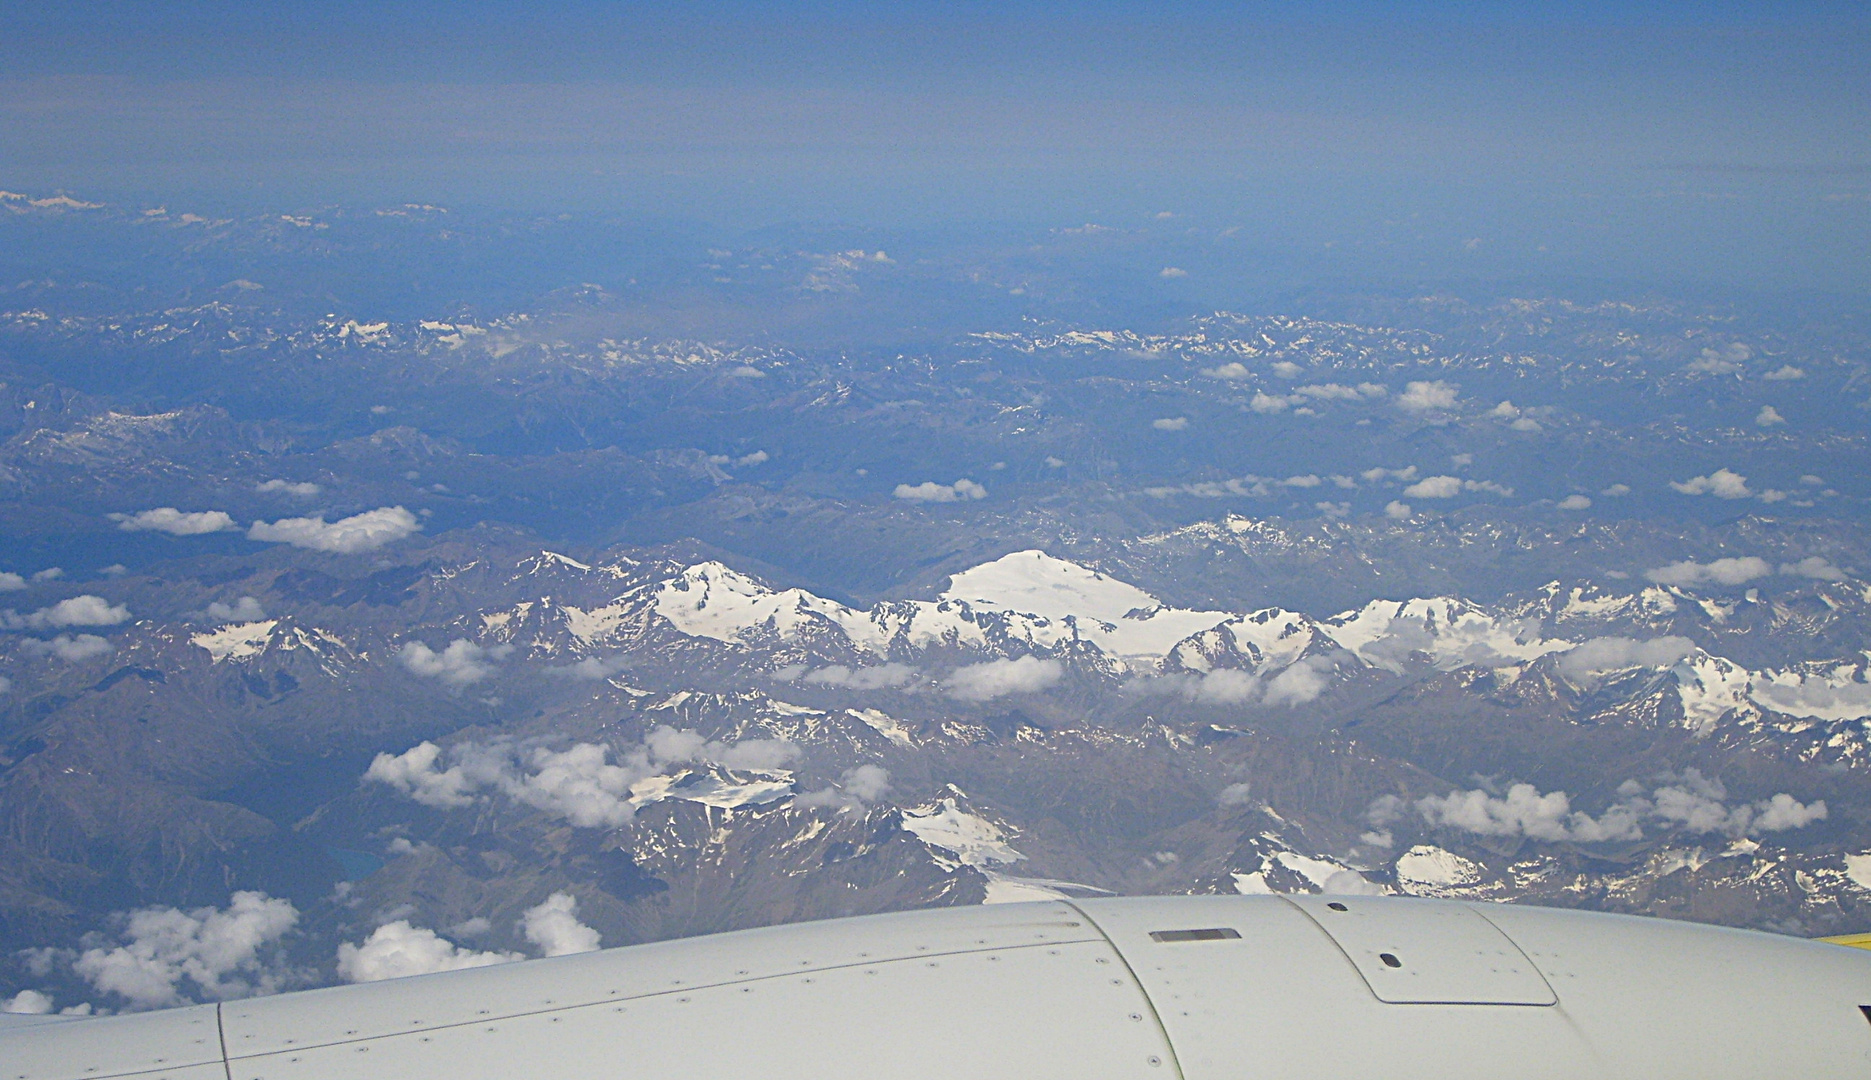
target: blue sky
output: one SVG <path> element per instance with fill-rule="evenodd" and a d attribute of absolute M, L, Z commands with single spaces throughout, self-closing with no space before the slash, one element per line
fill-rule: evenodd
<path fill-rule="evenodd" d="M 1664 4 L 872 5 L 802 4 L 64 4 L 0 4 L 11 32 L 0 43 L 0 187 L 71 190 L 122 199 L 185 196 L 229 202 L 448 201 L 544 212 L 590 210 L 756 226 L 798 220 L 917 228 L 959 222 L 1135 221 L 1171 212 L 1201 227 L 1246 228 L 1297 246 L 1388 244 L 1397 259 L 1420 244 L 1426 268 L 1499 255 L 1491 271 L 1651 276 L 1862 291 L 1871 285 L 1871 74 L 1871 21 L 1863 5 Z"/>

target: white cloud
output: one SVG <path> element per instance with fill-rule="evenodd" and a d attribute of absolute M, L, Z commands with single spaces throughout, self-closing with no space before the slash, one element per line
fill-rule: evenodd
<path fill-rule="evenodd" d="M 1740 370 L 1743 362 L 1751 358 L 1753 352 L 1749 346 L 1739 343 L 1730 343 L 1720 349 L 1710 348 L 1703 348 L 1698 357 L 1688 365 L 1688 371 L 1715 374 L 1730 374 Z"/>
<path fill-rule="evenodd" d="M 1250 402 L 1250 407 L 1255 413 L 1268 414 L 1283 412 L 1295 403 L 1295 399 L 1281 396 L 1270 395 L 1258 390 Z"/>
<path fill-rule="evenodd" d="M 1314 509 L 1327 519 L 1340 519 L 1349 515 L 1351 504 L 1347 501 L 1336 502 L 1324 501 L 1314 502 Z"/>
<path fill-rule="evenodd" d="M 280 492 L 297 497 L 311 497 L 320 494 L 323 490 L 320 485 L 310 482 L 292 482 L 281 479 L 270 479 L 256 485 L 255 490 L 262 493 Z"/>
<path fill-rule="evenodd" d="M 1671 487 L 1682 494 L 1693 495 L 1711 494 L 1721 499 L 1736 499 L 1750 497 L 1755 493 L 1748 488 L 1745 477 L 1725 467 L 1705 476 L 1697 476 L 1682 482 L 1670 482 Z"/>
<path fill-rule="evenodd" d="M 864 690 L 898 688 L 915 681 L 919 676 L 917 669 L 905 664 L 891 662 L 879 665 L 851 668 L 844 665 L 833 665 L 805 673 L 798 678 L 802 681 L 810 684 Z"/>
<path fill-rule="evenodd" d="M 555 892 L 544 901 L 525 912 L 520 923 L 524 937 L 537 948 L 544 958 L 596 951 L 601 947 L 601 936 L 597 930 L 579 921 L 576 916 L 577 899 L 566 892 Z"/>
<path fill-rule="evenodd" d="M 0 592 L 21 591 L 28 587 L 26 579 L 16 572 L 0 572 Z"/>
<path fill-rule="evenodd" d="M 59 635 L 49 640 L 27 639 L 21 641 L 20 648 L 26 653 L 36 655 L 49 655 L 68 663 L 76 663 L 114 652 L 114 647 L 101 636 L 89 634 Z"/>
<path fill-rule="evenodd" d="M 36 572 L 32 575 L 30 580 L 36 584 L 59 579 L 65 576 L 61 567 L 54 566 Z"/>
<path fill-rule="evenodd" d="M 1323 482 L 1317 475 L 1308 474 L 1291 476 L 1279 482 L 1283 486 L 1297 488 L 1312 488 L 1320 486 Z"/>
<path fill-rule="evenodd" d="M 1360 474 L 1362 479 L 1368 483 L 1376 483 L 1387 480 L 1406 482 L 1415 480 L 1419 474 L 1416 466 L 1412 465 L 1407 467 L 1399 469 L 1376 467 L 1366 470 Z"/>
<path fill-rule="evenodd" d="M 1266 704 L 1294 706 L 1312 701 L 1319 697 L 1328 684 L 1324 674 L 1332 668 L 1331 660 L 1321 657 L 1312 657 L 1292 664 L 1268 681 L 1263 699 Z"/>
<path fill-rule="evenodd" d="M 1600 674 L 1637 666 L 1656 668 L 1673 666 L 1689 656 L 1697 646 L 1688 638 L 1672 636 L 1644 640 L 1615 636 L 1605 636 L 1587 640 L 1562 654 L 1556 662 L 1557 672 L 1575 682 L 1592 683 Z"/>
<path fill-rule="evenodd" d="M 1395 401 L 1399 407 L 1411 412 L 1423 412 L 1453 408 L 1456 402 L 1458 387 L 1445 381 L 1414 381 L 1407 383 L 1405 390 Z"/>
<path fill-rule="evenodd" d="M 739 467 L 750 467 L 760 465 L 772 459 L 765 450 L 757 450 L 735 459 L 734 464 Z"/>
<path fill-rule="evenodd" d="M 1618 789 L 1618 798 L 1597 818 L 1572 809 L 1564 791 L 1541 794 L 1532 784 L 1512 784 L 1504 798 L 1480 789 L 1422 798 L 1415 805 L 1424 820 L 1434 825 L 1461 829 L 1481 835 L 1525 836 L 1536 840 L 1590 842 L 1639 840 L 1643 835 L 1641 824 L 1646 820 L 1694 834 L 1718 833 L 1734 838 L 1758 833 L 1796 829 L 1828 817 L 1823 800 L 1804 805 L 1785 792 L 1752 803 L 1730 806 L 1722 784 L 1690 767 L 1680 775 L 1664 774 L 1646 794 L 1646 785 L 1630 780 Z"/>
<path fill-rule="evenodd" d="M 949 486 L 930 481 L 918 485 L 900 484 L 893 490 L 894 497 L 908 501 L 944 503 L 984 499 L 988 493 L 985 487 L 971 480 L 964 478 Z"/>
<path fill-rule="evenodd" d="M 265 618 L 265 610 L 259 601 L 251 596 L 242 596 L 232 605 L 217 601 L 208 604 L 205 613 L 208 619 L 217 623 L 250 622 Z"/>
<path fill-rule="evenodd" d="M 1380 384 L 1366 382 L 1351 386 L 1333 383 L 1307 385 L 1296 388 L 1294 394 L 1317 400 L 1340 400 L 1357 401 L 1385 396 L 1388 392 L 1388 388 Z"/>
<path fill-rule="evenodd" d="M 141 909 L 130 913 L 123 921 L 120 944 L 99 943 L 72 958 L 71 970 L 96 990 L 120 996 L 137 1010 L 182 1005 L 192 998 L 229 999 L 276 992 L 292 978 L 277 944 L 297 923 L 300 915 L 292 902 L 255 891 L 234 892 L 226 909 L 207 907 L 186 911 L 174 907 Z"/>
<path fill-rule="evenodd" d="M 1749 556 L 1745 557 L 1716 559 L 1706 564 L 1685 560 L 1647 571 L 1645 576 L 1654 583 L 1684 587 L 1705 584 L 1736 585 L 1770 575 L 1774 569 L 1765 559 Z"/>
<path fill-rule="evenodd" d="M 1166 279 L 1171 279 L 1182 278 L 1188 276 L 1187 271 L 1177 267 L 1167 266 L 1159 271 L 1159 277 Z"/>
<path fill-rule="evenodd" d="M 36 990 L 24 989 L 12 997 L 0 1003 L 0 1013 L 22 1015 L 42 1015 L 51 1013 L 55 1001 L 48 995 Z"/>
<path fill-rule="evenodd" d="M 1205 672 L 1171 675 L 1133 680 L 1126 688 L 1135 693 L 1152 694 L 1174 694 L 1197 704 L 1227 706 L 1258 702 L 1270 705 L 1294 706 L 1315 700 L 1328 685 L 1327 675 L 1334 667 L 1329 657 L 1312 657 L 1293 663 L 1267 680 L 1237 669 L 1219 668 Z"/>
<path fill-rule="evenodd" d="M 1393 499 L 1385 507 L 1385 516 L 1392 520 L 1406 520 L 1413 514 L 1413 508 L 1408 504 Z"/>
<path fill-rule="evenodd" d="M 800 806 L 821 806 L 835 808 L 841 811 L 859 811 L 883 797 L 891 788 L 890 776 L 887 770 L 875 764 L 863 764 L 844 771 L 838 784 L 794 798 L 794 804 Z"/>
<path fill-rule="evenodd" d="M 1301 365 L 1291 361 L 1279 361 L 1272 364 L 1271 368 L 1278 377 L 1285 379 L 1294 379 L 1303 371 Z"/>
<path fill-rule="evenodd" d="M 126 606 L 112 604 L 97 595 L 85 594 L 66 599 L 22 617 L 10 610 L 0 615 L 0 624 L 10 629 L 32 628 L 37 629 L 117 625 L 129 620 L 130 614 Z"/>
<path fill-rule="evenodd" d="M 1564 498 L 1557 503 L 1557 509 L 1569 511 L 1580 511 L 1588 509 L 1592 506 L 1592 500 L 1584 495 L 1575 493 Z"/>
<path fill-rule="evenodd" d="M 1543 429 L 1539 422 L 1530 417 L 1521 417 L 1514 420 L 1508 425 L 1511 430 L 1526 432 L 1539 432 Z"/>
<path fill-rule="evenodd" d="M 413 927 L 407 920 L 398 920 L 379 927 L 359 946 L 344 941 L 337 948 L 337 974 L 347 982 L 360 983 L 487 966 L 526 959 L 521 953 L 478 951 L 461 947 L 426 928 Z"/>
<path fill-rule="evenodd" d="M 1601 491 L 1600 494 L 1609 497 L 1621 497 L 1629 494 L 1632 490 L 1628 485 L 1621 483 L 1614 483 Z"/>
<path fill-rule="evenodd" d="M 1507 400 L 1502 400 L 1485 415 L 1493 418 L 1506 419 L 1512 419 L 1518 417 L 1521 413 L 1520 409 Z"/>
<path fill-rule="evenodd" d="M 956 668 L 943 680 L 949 696 L 965 701 L 982 702 L 1007 695 L 1038 692 L 1057 684 L 1064 675 L 1064 666 L 1055 660 L 1025 656 L 1015 659 L 1000 659 Z"/>
<path fill-rule="evenodd" d="M 1802 379 L 1806 374 L 1802 368 L 1792 365 L 1785 365 L 1780 368 L 1766 374 L 1761 377 L 1771 381 L 1788 381 Z"/>
<path fill-rule="evenodd" d="M 1251 801 L 1251 784 L 1244 781 L 1227 785 L 1218 793 L 1216 801 L 1218 806 L 1225 808 L 1236 808 L 1249 805 Z"/>
<path fill-rule="evenodd" d="M 511 645 L 484 647 L 464 639 L 455 639 L 438 652 L 421 642 L 411 642 L 404 645 L 397 655 L 403 666 L 418 677 L 438 678 L 451 687 L 461 688 L 493 675 L 495 662 L 505 658 L 511 651 Z"/>
<path fill-rule="evenodd" d="M 1172 418 L 1159 418 L 1152 421 L 1152 427 L 1157 430 L 1170 432 L 1186 430 L 1190 421 L 1185 417 L 1174 417 Z"/>
<path fill-rule="evenodd" d="M 107 515 L 108 519 L 117 522 L 121 531 L 157 531 L 177 536 L 201 535 L 237 529 L 238 525 L 231 516 L 222 511 L 183 512 L 173 507 L 161 507 L 132 514 L 114 513 Z"/>
<path fill-rule="evenodd" d="M 1421 798 L 1415 804 L 1421 816 L 1432 825 L 1459 829 L 1480 835 L 1520 836 L 1549 841 L 1572 840 L 1590 842 L 1595 841 L 1640 839 L 1642 834 L 1635 816 L 1615 805 L 1598 819 L 1571 810 L 1568 796 L 1563 790 L 1541 795 L 1532 784 L 1512 784 L 1504 798 L 1479 789 Z"/>
<path fill-rule="evenodd" d="M 1238 361 L 1233 361 L 1213 368 L 1201 369 L 1201 374 L 1208 377 L 1232 381 L 1245 379 L 1249 377 L 1251 373 L 1247 367 Z"/>
<path fill-rule="evenodd" d="M 1836 581 L 1845 580 L 1846 574 L 1828 560 L 1819 556 L 1808 556 L 1795 563 L 1782 563 L 1779 568 L 1781 574 L 1806 577 L 1819 580 Z"/>
<path fill-rule="evenodd" d="M 1762 427 L 1769 427 L 1786 423 L 1785 419 L 1772 405 L 1763 405 L 1753 420 L 1755 424 Z"/>
<path fill-rule="evenodd" d="M 649 733 L 642 745 L 621 754 L 619 763 L 612 763 L 610 746 L 580 742 L 565 750 L 520 747 L 509 741 L 459 743 L 446 751 L 426 740 L 399 755 L 379 753 L 361 779 L 383 784 L 421 804 L 445 810 L 467 807 L 490 791 L 584 828 L 617 828 L 634 819 L 631 786 L 674 765 L 696 762 L 713 763 L 736 769 L 774 770 L 798 758 L 799 747 L 784 740 L 710 741 L 694 731 L 661 726 Z"/>
<path fill-rule="evenodd" d="M 1463 483 L 1461 479 L 1451 476 L 1443 475 L 1428 477 L 1404 489 L 1403 494 L 1408 497 L 1417 498 L 1448 498 L 1456 496 L 1462 491 Z"/>
<path fill-rule="evenodd" d="M 377 549 L 421 531 L 417 517 L 401 506 L 379 508 L 328 523 L 321 517 L 284 518 L 272 523 L 256 522 L 248 529 L 249 540 L 284 543 L 301 548 L 345 554 L 353 554 Z"/>

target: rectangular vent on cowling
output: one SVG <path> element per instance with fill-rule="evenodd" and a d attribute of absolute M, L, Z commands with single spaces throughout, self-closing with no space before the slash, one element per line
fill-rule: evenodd
<path fill-rule="evenodd" d="M 1167 943 L 1237 939 L 1241 936 L 1238 931 L 1231 928 L 1202 928 L 1198 929 L 1153 931 L 1149 936 L 1154 941 Z"/>

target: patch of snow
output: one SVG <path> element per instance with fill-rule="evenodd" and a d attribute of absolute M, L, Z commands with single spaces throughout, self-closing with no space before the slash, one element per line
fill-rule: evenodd
<path fill-rule="evenodd" d="M 859 720 L 893 743 L 906 748 L 915 748 L 914 740 L 900 721 L 874 708 L 848 710 L 848 714 Z"/>
<path fill-rule="evenodd" d="M 217 630 L 193 635 L 190 639 L 191 643 L 208 651 L 214 663 L 230 659 L 239 659 L 260 654 L 265 648 L 279 620 L 267 620 L 256 622 L 230 625 Z"/>
<path fill-rule="evenodd" d="M 1479 864 L 1434 845 L 1418 845 L 1401 855 L 1394 864 L 1399 885 L 1406 894 L 1433 896 L 1475 885 L 1483 879 Z"/>
<path fill-rule="evenodd" d="M 1009 864 L 1024 860 L 1025 856 L 1009 846 L 1001 828 L 987 819 L 960 809 L 952 796 L 929 805 L 901 811 L 902 827 L 930 846 L 952 853 L 960 864 L 981 868 L 996 864 Z"/>

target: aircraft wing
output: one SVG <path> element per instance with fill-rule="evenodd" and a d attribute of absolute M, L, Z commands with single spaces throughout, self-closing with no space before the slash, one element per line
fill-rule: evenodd
<path fill-rule="evenodd" d="M 1116 899 L 942 909 L 791 925 L 464 971 L 119 1017 L 0 1026 L 0 1080 L 393 1080 L 721 1078 L 1244 1080 L 1254 1077 L 1470 1077 L 1817 1078 L 1871 1076 L 1871 954 L 1811 941 L 1678 922 L 1513 906 L 1393 898 L 1232 896 Z"/>

